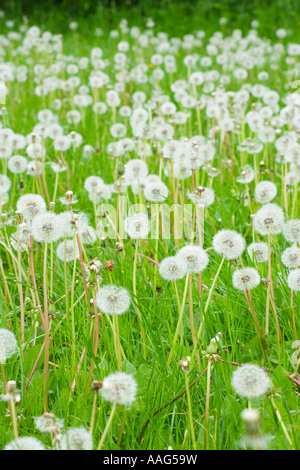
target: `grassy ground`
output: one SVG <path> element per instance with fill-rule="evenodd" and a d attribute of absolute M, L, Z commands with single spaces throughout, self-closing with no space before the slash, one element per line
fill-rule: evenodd
<path fill-rule="evenodd" d="M 88 262 L 96 257 L 104 263 L 113 259 L 114 271 L 103 269 L 101 273 L 103 285 L 112 283 L 127 288 L 132 298 L 130 310 L 119 317 L 120 338 L 124 353 L 122 371 L 135 376 L 138 386 L 137 399 L 126 412 L 118 406 L 104 449 L 190 449 L 194 447 L 190 422 L 192 418 L 197 449 L 203 449 L 205 438 L 209 449 L 235 449 L 244 429 L 240 414 L 248 405 L 248 400 L 237 395 L 231 385 L 232 374 L 238 363 L 254 363 L 272 370 L 270 374 L 276 391 L 275 402 L 291 442 L 286 438 L 269 396 L 252 400 L 252 407 L 259 409 L 264 433 L 273 436 L 268 447 L 275 449 L 286 449 L 299 447 L 299 386 L 289 376 L 298 373 L 292 360 L 294 335 L 291 317 L 290 290 L 285 282 L 289 271 L 280 262 L 281 254 L 289 245 L 280 233 L 272 238 L 272 262 L 275 299 L 283 341 L 279 343 L 274 312 L 270 311 L 270 331 L 266 341 L 269 351 L 267 364 L 263 359 L 261 347 L 244 293 L 232 288 L 232 275 L 240 262 L 225 261 L 206 313 L 203 331 L 196 349 L 201 358 L 192 362 L 187 378 L 189 385 L 202 375 L 190 389 L 192 417 L 189 411 L 188 394 L 178 395 L 186 389 L 186 376 L 178 364 L 181 358 L 192 355 L 193 347 L 189 308 L 193 310 L 196 332 L 200 328 L 211 287 L 222 258 L 210 248 L 210 266 L 203 272 L 201 297 L 198 291 L 198 275 L 194 280 L 185 306 L 182 328 L 169 365 L 168 360 L 178 317 L 175 283 L 166 281 L 160 277 L 154 264 L 142 256 L 138 260 L 136 274 L 137 293 L 133 288 L 135 241 L 128 239 L 124 241 L 124 251 L 116 252 L 115 240 L 98 240 L 92 245 L 85 247 L 84 260 Z M 52 316 L 50 339 L 48 387 L 48 410 L 65 421 L 65 428 L 82 426 L 89 430 L 93 403 L 93 392 L 87 385 L 91 363 L 95 359 L 92 380 L 100 380 L 118 369 L 110 317 L 106 315 L 99 316 L 100 331 L 97 355 L 93 354 L 95 325 L 94 310 L 90 303 L 95 289 L 90 286 L 86 302 L 83 278 L 79 261 L 64 266 L 64 262 L 55 259 L 53 264 L 48 246 L 46 275 L 43 269 L 45 245 L 34 242 L 34 265 L 38 294 L 42 305 L 44 294 L 43 282 L 46 276 L 48 300 L 55 302 L 49 311 Z M 38 320 L 40 314 L 25 305 L 25 338 L 22 345 L 20 323 L 19 265 L 24 272 L 22 276 L 23 300 L 34 292 L 28 254 L 24 251 L 18 264 L 17 251 L 11 251 L 9 238 L 16 228 L 15 220 L 12 225 L 1 227 L 1 256 L 3 267 L 0 302 L 0 327 L 9 328 L 15 333 L 22 353 L 9 359 L 5 365 L 6 380 L 15 380 L 22 396 L 17 408 L 19 436 L 34 435 L 51 449 L 50 437 L 35 431 L 33 417 L 43 414 L 45 399 L 43 352 L 27 389 L 25 388 L 45 338 L 40 321 L 35 342 L 33 317 Z M 107 155 L 106 145 L 113 140 L 109 133 L 114 117 L 110 109 L 97 123 L 90 108 L 81 110 L 83 118 L 76 128 L 66 122 L 66 112 L 72 108 L 72 92 L 64 94 L 59 90 L 42 97 L 35 96 L 35 82 L 29 79 L 24 83 L 11 82 L 6 105 L 8 112 L 4 126 L 26 136 L 38 122 L 37 114 L 40 109 L 52 109 L 55 97 L 65 98 L 63 108 L 57 113 L 66 135 L 74 129 L 83 136 L 85 143 L 100 149 L 91 159 L 82 159 L 81 148 L 66 151 L 65 158 L 70 168 L 70 188 L 79 200 L 74 209 L 87 213 L 92 227 L 96 225 L 94 209 L 84 188 L 84 181 L 90 175 L 100 175 L 107 184 L 113 183 L 116 166 L 115 160 Z M 293 10 L 277 24 L 281 9 L 270 6 L 267 15 L 256 1 L 254 11 L 247 10 L 246 4 L 236 9 L 225 26 L 218 26 L 217 7 L 200 16 L 196 4 L 165 2 L 164 7 L 132 7 L 128 15 L 129 25 L 144 27 L 143 15 L 152 17 L 156 24 L 154 32 L 165 31 L 177 37 L 203 29 L 209 37 L 216 29 L 230 35 L 232 27 L 248 30 L 250 18 L 260 21 L 258 35 L 275 40 L 275 30 L 280 27 L 292 28 L 291 36 L 283 41 L 284 45 L 297 36 L 298 16 Z M 241 156 L 236 148 L 242 137 L 253 136 L 247 127 L 244 135 L 229 134 L 229 147 L 234 155 L 234 171 L 223 163 L 231 156 L 221 140 L 221 133 L 217 133 L 215 143 L 217 151 L 214 167 L 221 169 L 221 175 L 213 179 L 203 171 L 198 174 L 203 186 L 213 185 L 217 199 L 206 214 L 204 248 L 209 249 L 216 231 L 227 228 L 241 233 L 249 245 L 253 240 L 249 207 L 244 205 L 244 187 L 235 181 L 242 168 Z M 65 32 L 63 53 L 76 57 L 89 56 L 92 47 L 99 46 L 103 49 L 103 56 L 111 61 L 119 40 L 106 36 L 125 16 L 124 8 L 112 7 L 110 11 L 102 10 L 88 19 L 78 17 L 78 30 L 66 31 L 64 14 L 49 10 L 41 19 L 42 28 L 53 33 Z M 139 252 L 159 262 L 189 242 L 187 236 L 181 240 L 140 241 Z M 268 171 L 258 177 L 275 182 L 278 192 L 275 202 L 283 206 L 285 198 L 281 164 L 275 162 L 276 149 L 271 143 L 259 158 L 267 157 Z M 23 194 L 40 191 L 37 179 L 26 175 L 11 177 L 13 185 L 5 212 L 13 216 L 18 198 Z M 209 417 L 205 424 L 207 392 L 207 369 L 209 358 L 203 354 L 218 331 L 222 333 L 222 345 L 211 369 Z M 106 425 L 111 405 L 98 396 L 93 435 L 96 448 Z M 270 78 L 265 84 L 282 95 L 286 93 L 284 73 L 290 66 L 281 60 L 278 70 L 272 71 L 267 63 L 262 69 L 270 72 Z M 7 405 L 4 401 L 0 406 L 0 448 L 15 437 Z M 260 324 L 264 331 L 267 290 L 267 286 L 262 284 L 253 291 L 252 302 Z M 182 64 L 187 51 L 180 49 L 176 56 L 178 71 L 172 76 L 166 74 L 160 85 L 163 92 L 172 96 L 170 86 L 173 80 L 187 77 L 187 68 Z M 199 135 L 197 116 L 193 111 L 188 127 L 177 127 L 177 137 Z M 48 66 L 55 60 L 54 56 L 32 50 L 31 55 L 34 64 L 44 63 Z M 68 189 L 64 172 L 60 178 L 56 202 L 56 213 L 65 210 L 58 199 Z M 160 158 L 154 147 L 153 156 L 146 159 L 150 173 L 158 173 Z M 180 185 L 178 202 L 184 204 L 187 190 L 193 190 L 190 177 Z M 150 99 L 154 84 L 129 86 L 129 105 L 133 91 L 143 90 Z M 299 208 L 293 209 L 293 193 L 287 196 L 287 219 L 299 217 Z M 19 65 L 24 64 L 24 57 L 9 49 L 5 59 Z M 49 193 L 53 194 L 56 175 L 46 168 L 46 181 Z M 212 120 L 202 113 L 201 125 L 206 138 L 212 125 Z M 58 155 L 48 139 L 46 162 L 54 161 Z M 135 151 L 122 157 L 117 166 L 120 172 L 127 160 L 138 157 Z M 148 64 L 155 50 L 151 45 L 144 51 L 143 60 Z M 184 297 L 185 278 L 177 282 L 180 303 Z M 261 264 L 258 269 L 262 278 L 268 278 L 268 264 Z M 233 78 L 227 90 L 237 91 L 242 84 Z M 253 199 L 254 181 L 251 186 L 252 214 L 261 206 Z M 138 316 L 140 312 L 147 341 L 143 344 Z M 129 52 L 129 69 L 138 63 L 137 56 Z M 83 70 L 78 73 L 82 84 L 88 83 L 88 72 Z M 244 252 L 242 259 L 245 266 L 257 266 Z M 256 82 L 259 69 L 255 69 L 248 79 L 252 85 Z M 298 322 L 299 294 L 294 293 L 294 304 Z M 96 27 L 102 27 L 104 34 L 99 38 L 93 34 Z M 127 193 L 130 204 L 137 201 L 130 188 Z M 201 56 L 207 54 L 203 46 L 192 50 Z M 115 83 L 115 72 L 110 65 L 106 70 Z M 252 156 L 243 155 L 244 159 L 253 164 Z M 171 191 L 171 180 L 163 177 Z M 116 193 L 111 202 L 117 206 Z M 133 40 L 124 35 L 124 39 L 133 44 Z M 29 77 L 34 73 L 29 63 Z M 154 281 L 158 292 L 153 294 Z M 116 122 L 126 122 L 119 116 Z M 171 194 L 166 203 L 172 204 Z M 203 436 L 208 428 L 208 438 Z M 76 386 L 72 386 L 76 374 Z"/>

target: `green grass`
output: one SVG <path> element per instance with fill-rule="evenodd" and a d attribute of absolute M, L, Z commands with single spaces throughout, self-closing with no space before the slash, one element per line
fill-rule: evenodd
<path fill-rule="evenodd" d="M 115 239 L 99 240 L 85 248 L 84 260 L 89 261 L 97 257 L 104 263 L 112 259 L 115 264 L 112 273 L 103 268 L 101 275 L 103 286 L 111 283 L 128 288 L 132 299 L 130 310 L 119 317 L 120 339 L 126 358 L 122 363 L 122 371 L 135 376 L 138 386 L 137 399 L 127 412 L 124 429 L 118 446 L 117 441 L 123 415 L 123 406 L 118 408 L 105 444 L 106 449 L 167 449 L 169 445 L 175 450 L 193 449 L 192 444 L 186 394 L 164 407 L 185 389 L 185 377 L 178 364 L 181 358 L 192 355 L 193 348 L 188 301 L 185 306 L 182 329 L 174 350 L 171 364 L 167 363 L 178 317 L 174 284 L 161 278 L 148 259 L 139 257 L 137 271 L 137 298 L 133 293 L 133 265 L 135 242 L 129 239 L 124 240 L 124 252 L 115 251 Z M 288 376 L 298 373 L 293 363 L 293 330 L 291 320 L 290 291 L 286 283 L 288 271 L 280 262 L 281 254 L 289 245 L 281 234 L 272 238 L 272 262 L 275 297 L 283 342 L 277 345 L 275 317 L 270 308 L 270 333 L 266 340 L 270 352 L 267 365 L 262 362 L 262 351 L 245 296 L 232 287 L 232 275 L 238 263 L 225 261 L 205 317 L 204 331 L 197 349 L 201 360 L 192 364 L 187 378 L 191 384 L 207 366 L 208 358 L 203 354 L 218 331 L 222 333 L 222 346 L 212 367 L 208 431 L 208 449 L 235 449 L 244 429 L 240 414 L 248 405 L 248 401 L 236 395 L 231 385 L 231 376 L 236 367 L 230 363 L 254 363 L 272 369 L 270 375 L 276 391 L 275 401 L 295 448 L 299 447 L 299 386 Z M 51 274 L 50 246 L 48 248 L 47 277 L 48 289 L 53 275 L 53 300 L 55 308 L 50 335 L 50 359 L 48 383 L 49 402 L 48 410 L 64 420 L 65 428 L 81 426 L 89 429 L 93 402 L 93 392 L 84 393 L 92 359 L 96 360 L 92 380 L 100 380 L 118 369 L 109 316 L 98 317 L 100 328 L 98 354 L 94 356 L 91 328 L 94 324 L 93 309 L 83 296 L 84 286 L 79 260 L 76 264 L 74 299 L 75 325 L 75 345 L 72 338 L 71 317 L 65 306 L 65 278 L 69 288 L 72 284 L 73 262 L 69 263 L 65 272 L 64 263 L 56 258 Z M 33 418 L 44 412 L 43 353 L 27 390 L 26 385 L 44 340 L 44 333 L 39 321 L 36 341 L 33 346 L 34 320 L 40 321 L 38 313 L 26 307 L 25 342 L 21 346 L 20 309 L 16 263 L 9 251 L 1 246 L 1 255 L 10 301 L 1 274 L 0 309 L 0 328 L 11 328 L 17 337 L 22 353 L 9 359 L 5 365 L 6 380 L 16 380 L 22 398 L 17 407 L 19 436 L 34 435 L 51 449 L 51 439 L 35 430 Z M 252 2 L 253 8 L 250 12 L 245 3 L 231 11 L 216 3 L 203 16 L 197 2 L 192 4 L 165 2 L 162 9 L 147 3 L 129 8 L 128 14 L 129 24 L 143 27 L 145 17 L 152 16 L 156 24 L 154 32 L 165 31 L 177 37 L 203 29 L 208 37 L 218 29 L 229 35 L 232 28 L 248 29 L 251 19 L 259 19 L 258 35 L 273 39 L 277 27 L 293 28 L 291 36 L 283 40 L 284 44 L 297 37 L 299 12 L 292 10 L 293 3 L 284 3 L 288 14 L 281 18 L 280 2 L 269 6 L 267 15 L 258 2 Z M 230 157 L 221 145 L 219 132 L 215 143 L 217 151 L 214 166 L 222 169 L 223 185 L 219 176 L 211 181 L 216 193 L 216 201 L 209 209 L 210 218 L 205 219 L 204 249 L 211 247 L 215 230 L 226 228 L 238 231 L 245 237 L 247 244 L 252 242 L 250 211 L 244 204 L 244 187 L 235 181 L 241 170 L 240 153 L 235 150 L 241 135 L 230 134 L 230 145 L 235 158 L 233 177 L 223 161 Z M 84 138 L 84 144 L 96 146 L 99 135 L 100 149 L 91 159 L 82 159 L 80 149 L 66 151 L 65 158 L 71 169 L 70 187 L 79 200 L 74 209 L 87 213 L 91 224 L 95 226 L 94 209 L 83 186 L 86 177 L 99 174 L 108 185 L 114 181 L 115 161 L 106 154 L 106 145 L 114 139 L 108 134 L 113 118 L 110 110 L 101 117 L 97 128 L 91 108 L 87 108 L 84 117 L 76 129 Z M 89 56 L 92 47 L 101 46 L 104 56 L 112 60 L 119 39 L 106 38 L 106 33 L 127 15 L 124 7 L 112 6 L 110 10 L 101 6 L 96 14 L 86 19 L 78 17 L 79 28 L 76 32 L 65 31 L 65 12 L 49 9 L 41 18 L 42 29 L 55 33 L 64 32 L 64 55 Z M 8 113 L 6 126 L 26 136 L 38 122 L 37 114 L 40 109 L 53 109 L 54 97 L 65 98 L 65 107 L 57 112 L 65 135 L 75 129 L 65 119 L 66 110 L 72 109 L 72 94 L 57 92 L 41 98 L 33 94 L 36 84 L 30 79 L 23 83 L 11 82 L 6 105 Z M 268 396 L 252 401 L 252 406 L 260 411 L 263 433 L 273 435 L 269 448 L 274 449 L 287 449 L 291 447 L 285 438 Z M 210 249 L 210 265 L 202 274 L 202 295 L 199 299 L 197 281 L 193 282 L 192 291 L 195 326 L 198 331 L 211 284 L 222 258 Z M 205 373 L 190 390 L 197 449 L 203 449 L 205 406 L 207 381 Z M 159 261 L 175 252 L 190 241 L 186 237 L 177 242 L 160 238 L 156 254 L 155 240 L 141 241 L 140 253 Z M 39 192 L 38 184 L 29 176 L 17 175 L 5 213 L 13 217 L 18 197 L 29 192 Z M 273 144 L 268 147 L 269 172 L 258 177 L 277 183 L 278 194 L 274 202 L 282 205 L 281 165 L 275 162 L 276 149 Z M 96 449 L 112 406 L 98 396 L 93 436 Z M 0 401 L 0 449 L 13 439 L 13 430 L 6 403 Z M 261 284 L 251 293 L 253 304 L 261 326 L 264 330 L 267 287 Z M 284 73 L 289 67 L 284 61 L 278 70 L 272 71 L 268 64 L 262 69 L 270 72 L 270 79 L 266 84 L 283 96 L 286 83 Z M 34 262 L 39 299 L 43 305 L 43 245 L 34 242 Z M 176 57 L 178 70 L 172 79 L 167 73 L 161 84 L 163 92 L 173 97 L 170 87 L 172 80 L 188 77 L 183 61 L 186 52 L 180 49 Z M 65 210 L 57 198 L 64 196 L 66 189 L 66 175 L 61 173 L 55 209 L 57 213 Z M 30 54 L 35 63 L 52 64 L 54 56 L 34 51 Z M 193 112 L 190 128 L 179 128 L 179 135 L 198 135 L 197 118 Z M 1 240 L 6 245 L 16 225 L 14 220 L 11 225 L 1 225 Z M 158 173 L 159 154 L 155 153 L 147 161 L 150 173 Z M 146 357 L 144 353 L 136 307 L 140 311 L 146 336 Z M 142 89 L 150 99 L 154 86 L 147 84 L 129 87 L 131 93 Z M 22 278 L 23 296 L 32 296 L 32 279 Z M 48 138 L 46 162 L 52 162 L 58 156 Z M 10 48 L 5 59 L 19 65 L 24 64 L 24 56 L 14 56 Z M 202 112 L 203 134 L 207 137 L 213 122 Z M 47 167 L 46 182 L 52 196 L 55 175 Z M 140 157 L 133 152 L 121 158 L 118 167 L 120 174 L 127 160 Z M 22 253 L 21 264 L 26 276 L 30 271 L 27 253 Z M 144 53 L 145 63 L 149 63 L 154 48 L 150 46 Z M 261 264 L 258 269 L 262 277 L 268 278 L 267 264 Z M 177 282 L 180 301 L 186 284 L 183 279 Z M 245 252 L 242 257 L 245 266 L 256 266 Z M 295 314 L 298 322 L 299 294 L 294 293 Z M 85 351 L 73 392 L 72 385 L 83 351 Z M 219 16 L 229 16 L 227 26 L 218 26 Z M 88 72 L 80 71 L 81 84 L 88 84 Z M 253 197 L 255 184 L 250 185 L 254 213 L 259 207 Z M 99 39 L 94 34 L 95 27 L 101 27 L 105 34 Z M 228 89 L 238 91 L 240 83 L 233 79 Z M 210 176 L 201 171 L 204 186 L 210 185 Z M 248 80 L 254 84 L 260 69 L 256 68 Z M 129 68 L 137 64 L 137 56 L 130 54 Z M 190 178 L 183 183 L 185 191 L 193 189 Z M 134 194 L 128 189 L 129 205 L 136 202 Z M 138 437 L 148 418 L 150 422 L 139 442 Z M 154 296 L 152 287 L 155 277 L 159 291 Z M 287 218 L 291 218 L 292 198 L 289 199 Z M 105 71 L 115 81 L 113 70 L 108 67 Z M 193 51 L 205 56 L 204 46 Z M 170 186 L 170 180 L 163 175 L 163 180 Z M 153 417 L 160 406 L 165 408 Z M 116 206 L 117 194 L 111 201 Z M 300 216 L 297 205 L 295 218 Z M 29 64 L 29 76 L 34 65 Z M 246 127 L 246 137 L 252 135 Z M 125 122 L 119 116 L 116 122 Z M 93 296 L 89 287 L 89 300 Z"/>

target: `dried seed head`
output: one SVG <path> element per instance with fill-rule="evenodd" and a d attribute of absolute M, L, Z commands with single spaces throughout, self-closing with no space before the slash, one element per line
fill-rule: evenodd
<path fill-rule="evenodd" d="M 114 269 L 115 263 L 111 260 L 109 261 L 107 261 L 104 266 L 105 268 L 106 269 L 110 271 L 112 271 Z"/>
<path fill-rule="evenodd" d="M 103 384 L 103 382 L 101 381 L 93 381 L 92 386 L 92 390 L 96 392 L 100 390 L 102 388 Z"/>

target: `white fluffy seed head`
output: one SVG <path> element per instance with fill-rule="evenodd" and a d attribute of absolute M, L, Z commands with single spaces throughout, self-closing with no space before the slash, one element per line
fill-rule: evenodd
<path fill-rule="evenodd" d="M 0 192 L 0 206 L 6 205 L 9 200 L 9 196 L 8 193 Z"/>
<path fill-rule="evenodd" d="M 249 399 L 253 399 L 261 396 L 265 394 L 269 391 L 271 387 L 271 383 L 270 379 L 265 370 L 258 366 L 254 364 L 246 364 L 234 370 L 232 377 L 232 385 L 236 393 L 241 396 L 245 397 Z"/>
<path fill-rule="evenodd" d="M 61 238 L 62 234 L 60 220 L 58 216 L 52 212 L 45 212 L 36 216 L 32 221 L 32 235 L 35 240 L 39 242 L 54 242 Z"/>
<path fill-rule="evenodd" d="M 246 268 L 239 269 L 234 272 L 232 278 L 233 286 L 237 289 L 243 291 L 247 291 L 252 289 L 258 286 L 260 282 L 260 276 L 258 272 L 255 268 L 249 267 L 244 267 Z"/>
<path fill-rule="evenodd" d="M 260 419 L 260 416 L 259 411 L 253 408 L 247 408 L 243 410 L 242 409 L 241 416 L 242 420 L 246 423 L 248 424 L 259 423 Z"/>
<path fill-rule="evenodd" d="M 4 450 L 23 450 L 21 451 L 30 450 L 46 450 L 44 446 L 39 440 L 34 437 L 28 436 L 24 437 L 20 437 L 8 443 L 4 448 Z"/>
<path fill-rule="evenodd" d="M 112 195 L 112 191 L 111 186 L 103 183 L 97 187 L 98 188 L 90 192 L 89 193 L 89 198 L 94 204 L 98 204 L 102 201 L 104 200 L 106 201 L 110 199 Z"/>
<path fill-rule="evenodd" d="M 214 190 L 210 188 L 201 187 L 197 188 L 192 192 L 187 194 L 188 197 L 193 203 L 198 205 L 202 207 L 207 207 L 211 205 L 214 201 L 215 199 L 215 194 Z"/>
<path fill-rule="evenodd" d="M 135 399 L 137 391 L 137 386 L 136 381 L 133 376 L 122 372 L 116 372 L 104 378 L 102 387 L 100 390 L 100 394 L 104 399 L 117 405 L 131 405 Z"/>
<path fill-rule="evenodd" d="M 11 181 L 9 177 L 3 174 L 0 174 L 0 194 L 8 192 L 11 186 Z"/>
<path fill-rule="evenodd" d="M 276 197 L 277 193 L 277 189 L 276 185 L 272 182 L 268 181 L 261 181 L 256 185 L 255 190 L 255 198 L 258 203 L 265 204 L 270 202 Z"/>
<path fill-rule="evenodd" d="M 46 211 L 46 204 L 42 196 L 28 193 L 29 194 L 22 195 L 19 199 L 17 203 L 17 209 L 21 212 L 23 216 L 26 220 L 30 221 L 39 214 Z"/>
<path fill-rule="evenodd" d="M 289 274 L 287 280 L 288 285 L 290 289 L 296 292 L 299 292 L 300 290 L 300 269 L 293 269 Z"/>
<path fill-rule="evenodd" d="M 284 224 L 283 231 L 283 235 L 286 240 L 291 243 L 300 243 L 300 219 L 293 219 L 288 221 Z"/>
<path fill-rule="evenodd" d="M 146 239 L 150 231 L 150 223 L 147 214 L 143 213 L 137 213 L 133 215 L 126 218 L 124 222 L 124 228 L 129 237 L 133 239 Z"/>
<path fill-rule="evenodd" d="M 1 328 L 0 331 L 0 364 L 4 364 L 8 358 L 14 355 L 18 350 L 18 345 L 14 333 L 7 329 Z"/>
<path fill-rule="evenodd" d="M 27 168 L 27 159 L 24 157 L 20 155 L 14 155 L 16 156 L 12 156 L 8 161 L 8 168 L 12 173 L 19 174 L 25 172 Z"/>
<path fill-rule="evenodd" d="M 58 245 L 56 254 L 59 259 L 63 261 L 70 262 L 75 260 L 73 259 L 78 259 L 79 255 L 77 240 L 74 247 L 74 240 L 72 239 L 68 239 L 63 241 Z"/>
<path fill-rule="evenodd" d="M 255 173 L 253 169 L 250 165 L 245 165 L 247 166 L 243 167 L 241 173 L 239 177 L 237 177 L 237 182 L 243 184 L 248 184 L 252 182 L 255 176 Z"/>
<path fill-rule="evenodd" d="M 70 429 L 64 434 L 63 434 L 60 440 L 60 446 L 61 450 L 93 450 L 93 437 L 85 428 L 81 427 L 75 427 Z"/>
<path fill-rule="evenodd" d="M 84 187 L 89 193 L 93 193 L 97 191 L 97 189 L 103 185 L 104 183 L 103 179 L 101 177 L 97 176 L 90 176 L 86 178 L 84 183 Z"/>
<path fill-rule="evenodd" d="M 128 310 L 130 306 L 131 300 L 128 290 L 126 288 L 113 285 L 107 285 L 109 286 L 104 286 L 98 289 L 96 297 L 96 302 L 99 309 L 104 313 L 114 315 L 119 315 L 124 313 Z"/>
<path fill-rule="evenodd" d="M 293 246 L 288 248 L 282 253 L 281 260 L 284 266 L 288 267 L 289 268 L 298 268 L 300 265 L 300 248 L 296 246 Z"/>
<path fill-rule="evenodd" d="M 133 159 L 126 163 L 124 167 L 125 169 L 125 175 L 126 179 L 129 183 L 130 184 L 136 180 L 139 180 L 146 177 L 148 174 L 148 167 L 146 163 L 142 160 L 138 159 Z"/>
<path fill-rule="evenodd" d="M 178 280 L 182 278 L 186 275 L 188 266 L 186 261 L 176 256 L 164 258 L 161 262 L 159 266 L 159 272 L 161 277 L 169 281 Z"/>
<path fill-rule="evenodd" d="M 212 244 L 215 251 L 226 259 L 230 260 L 233 259 L 237 259 L 243 252 L 245 248 L 245 241 L 243 237 L 237 232 L 233 230 L 223 229 L 216 234 L 212 240 Z"/>
<path fill-rule="evenodd" d="M 145 186 L 144 191 L 144 195 L 147 200 L 151 202 L 162 202 L 167 198 L 168 194 L 168 189 L 166 185 L 162 182 L 160 181 L 156 181 L 158 182 L 150 182 Z"/>
<path fill-rule="evenodd" d="M 73 237 L 74 233 L 78 233 L 85 232 L 88 226 L 88 219 L 86 215 L 82 212 L 74 213 L 70 211 L 66 211 L 61 213 L 57 215 L 62 234 L 62 237 Z"/>
<path fill-rule="evenodd" d="M 190 246 L 186 246 L 182 248 L 177 252 L 176 257 L 180 260 L 182 260 L 187 263 L 187 271 L 193 273 L 199 273 L 203 271 L 207 266 L 209 262 L 209 257 L 205 250 L 200 247 L 191 245 Z"/>
<path fill-rule="evenodd" d="M 41 432 L 44 433 L 51 433 L 54 427 L 58 427 L 60 429 L 64 428 L 63 427 L 63 420 L 59 419 L 52 413 L 45 412 L 44 414 L 38 417 L 34 417 L 34 421 L 36 429 Z"/>
<path fill-rule="evenodd" d="M 264 205 L 261 209 L 259 209 L 253 218 L 253 227 L 259 234 L 263 235 L 274 234 L 278 234 L 282 231 L 284 224 L 284 213 L 282 208 L 276 204 L 272 203 Z"/>
<path fill-rule="evenodd" d="M 145 178 L 139 179 L 141 180 L 136 180 L 131 183 L 131 188 L 134 194 L 138 195 L 139 193 L 144 191 L 145 188 L 148 183 L 153 182 L 161 181 L 158 175 L 152 174 L 150 175 L 149 175 Z"/>
<path fill-rule="evenodd" d="M 254 261 L 256 260 L 258 263 L 267 262 L 268 260 L 268 246 L 266 243 L 262 242 L 253 242 L 255 243 L 251 243 L 247 248 L 247 251 L 251 259 Z"/>
<path fill-rule="evenodd" d="M 269 441 L 273 438 L 269 435 L 258 435 L 257 433 L 253 435 L 251 434 L 245 434 L 237 443 L 242 449 L 263 450 L 267 450 L 269 445 Z"/>

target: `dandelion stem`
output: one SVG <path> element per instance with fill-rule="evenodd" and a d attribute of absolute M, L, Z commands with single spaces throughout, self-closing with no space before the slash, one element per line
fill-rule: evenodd
<path fill-rule="evenodd" d="M 97 400 L 98 390 L 94 390 L 93 404 L 91 417 L 91 421 L 89 431 L 92 435 L 93 431 L 95 419 L 96 409 L 96 404 Z"/>
<path fill-rule="evenodd" d="M 123 414 L 122 419 L 118 436 L 116 444 L 118 445 L 116 446 L 120 446 L 122 435 L 124 429 L 126 418 L 126 409 L 124 406 L 123 410 Z"/>
<path fill-rule="evenodd" d="M 121 352 L 120 336 L 119 331 L 119 326 L 118 319 L 116 315 L 114 315 L 113 318 L 113 326 L 114 342 L 115 350 L 117 361 L 117 366 L 119 371 L 123 370 L 122 369 Z"/>
<path fill-rule="evenodd" d="M 290 437 L 283 421 L 280 413 L 276 405 L 273 397 L 271 396 L 270 395 L 270 400 L 280 425 L 285 436 L 290 446 L 294 445 L 293 444 L 292 441 Z"/>
<path fill-rule="evenodd" d="M 15 401 L 13 396 L 10 400 L 10 408 L 13 425 L 14 434 L 14 438 L 16 439 L 20 436 L 18 434 L 17 423 L 17 418 L 16 416 Z"/>
<path fill-rule="evenodd" d="M 256 331 L 259 337 L 261 343 L 264 356 L 266 362 L 267 362 L 268 350 L 260 325 L 253 306 L 251 299 L 250 292 L 248 291 L 244 291 L 245 296 L 249 306 L 255 325 Z"/>
<path fill-rule="evenodd" d="M 47 241 L 44 247 L 44 257 L 43 280 L 44 302 L 44 320 L 45 342 L 45 346 L 44 369 L 44 391 L 45 395 L 44 402 L 44 410 L 47 411 L 48 403 L 48 391 L 47 384 L 49 365 L 49 346 L 50 342 L 49 335 L 48 307 L 47 288 Z"/>
<path fill-rule="evenodd" d="M 189 308 L 190 320 L 192 335 L 193 344 L 195 347 L 196 341 L 196 335 L 194 318 L 193 309 L 192 287 L 192 274 L 190 273 L 188 274 L 189 280 Z"/>
<path fill-rule="evenodd" d="M 114 403 L 112 408 L 111 411 L 110 416 L 107 422 L 106 426 L 104 430 L 100 441 L 98 446 L 97 450 L 101 450 L 101 449 L 103 445 L 108 432 L 112 422 L 114 414 L 116 410 L 116 403 Z"/>
<path fill-rule="evenodd" d="M 190 424 L 191 434 L 193 449 L 196 450 L 196 444 L 195 431 L 193 421 L 192 407 L 191 402 L 190 391 L 189 386 L 188 375 L 187 371 L 184 371 L 185 380 L 186 390 L 187 399 L 188 409 L 188 415 Z"/>
<path fill-rule="evenodd" d="M 224 262 L 225 260 L 225 258 L 223 257 L 220 264 L 214 279 L 213 280 L 206 303 L 204 311 L 204 315 L 205 314 L 207 313 L 210 301 L 215 285 L 221 270 Z"/>
<path fill-rule="evenodd" d="M 136 278 L 137 264 L 138 252 L 139 244 L 139 240 L 136 240 L 135 247 L 134 261 L 133 268 L 133 293 L 136 300 L 137 302 L 138 300 L 136 288 Z M 143 344 L 143 354 L 145 361 L 146 359 L 146 355 L 147 351 L 146 344 L 146 337 L 144 329 L 142 323 L 142 318 L 141 313 L 138 307 L 136 307 L 136 311 L 138 316 Z"/>
<path fill-rule="evenodd" d="M 150 423 L 152 418 L 153 418 L 159 413 L 175 402 L 186 393 L 186 386 L 182 391 L 171 400 L 164 405 L 162 406 L 153 413 L 150 418 L 148 418 L 146 422 L 144 424 L 138 437 L 137 442 L 140 444 L 147 428 Z M 200 374 L 188 387 L 190 390 L 207 371 L 206 367 Z"/>
<path fill-rule="evenodd" d="M 171 349 L 167 363 L 167 365 L 170 365 L 171 360 L 172 356 L 179 332 L 182 323 L 184 310 L 187 294 L 188 287 L 189 281 L 189 275 L 187 275 L 186 278 L 185 286 L 181 308 L 179 314 L 178 321 Z"/>
<path fill-rule="evenodd" d="M 207 450 L 208 436 L 208 428 L 209 412 L 210 392 L 210 387 L 211 371 L 211 367 L 212 361 L 210 357 L 208 358 L 207 373 L 207 381 L 206 396 L 205 413 L 204 434 L 204 450 Z"/>

